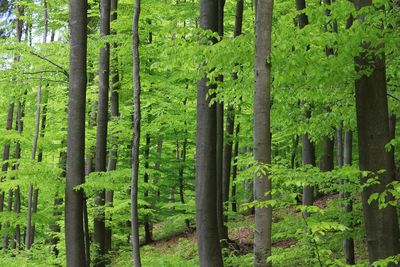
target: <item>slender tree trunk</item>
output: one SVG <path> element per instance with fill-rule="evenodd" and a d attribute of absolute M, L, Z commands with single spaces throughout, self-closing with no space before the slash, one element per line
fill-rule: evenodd
<path fill-rule="evenodd" d="M 131 193 L 131 228 L 133 251 L 132 255 L 133 257 L 133 263 L 135 267 L 141 267 L 140 251 L 139 244 L 138 208 L 138 182 L 139 160 L 140 129 L 141 125 L 140 95 L 141 91 L 140 72 L 139 42 L 139 20 L 141 8 L 141 0 L 134 0 L 134 8 L 132 28 L 133 44 L 132 52 L 133 62 L 133 72 L 134 94 L 133 134 L 132 153 L 132 170 Z"/>
<path fill-rule="evenodd" d="M 221 100 L 221 102 L 217 103 L 217 116 L 217 146 L 216 150 L 217 156 L 217 195 L 217 217 L 219 237 L 220 240 L 228 240 L 228 235 L 227 228 L 224 224 L 224 208 L 223 185 L 224 181 L 223 172 L 223 166 L 224 130 L 224 104 Z M 225 0 L 217 0 L 218 4 L 218 35 L 222 38 L 224 34 L 224 12 Z M 217 79 L 219 83 L 223 83 L 223 77 L 221 74 Z"/>
<path fill-rule="evenodd" d="M 34 232 L 32 222 L 32 213 L 34 212 L 34 208 L 33 208 L 35 200 L 34 195 L 34 189 L 32 184 L 29 185 L 28 202 L 27 221 L 27 225 L 25 245 L 26 249 L 30 249 L 32 245 Z M 40 133 L 40 121 L 41 117 L 40 113 L 41 95 L 41 84 L 39 83 L 37 94 L 36 112 L 35 127 L 34 138 L 31 157 L 32 160 L 35 160 L 38 142 L 39 137 Z"/>
<path fill-rule="evenodd" d="M 112 46 L 112 50 L 114 50 L 112 59 L 113 63 L 112 79 L 111 86 L 111 120 L 116 120 L 120 117 L 119 108 L 119 76 L 118 65 L 117 44 L 114 43 Z M 111 134 L 110 139 L 111 147 L 109 151 L 109 159 L 108 164 L 107 171 L 111 171 L 116 170 L 117 159 L 118 155 L 118 148 L 117 150 L 118 142 L 116 134 Z M 112 249 L 112 231 L 111 227 L 106 226 L 105 239 L 106 253 Z M 110 22 L 117 20 L 118 0 L 111 0 L 111 5 L 110 7 L 111 11 Z M 106 191 L 106 199 L 105 199 L 107 207 L 112 207 L 113 203 L 113 191 Z M 111 220 L 111 217 L 108 219 Z M 114 32 L 111 34 L 115 34 Z"/>
<path fill-rule="evenodd" d="M 149 194 L 148 186 L 149 182 L 149 172 L 148 174 L 149 168 L 149 161 L 150 147 L 150 143 L 151 139 L 149 134 L 146 134 L 146 142 L 144 154 L 144 158 L 145 162 L 144 165 L 145 169 L 144 180 L 145 187 L 144 192 L 144 201 L 149 202 L 148 200 Z M 145 244 L 149 244 L 153 241 L 151 225 L 149 216 L 147 214 L 144 218 L 145 239 Z M 151 208 L 148 206 L 144 207 L 147 208 Z"/>
<path fill-rule="evenodd" d="M 70 59 L 69 100 L 68 121 L 67 160 L 65 203 L 65 226 L 66 254 L 67 266 L 86 266 L 84 244 L 83 215 L 83 208 L 84 198 L 82 190 L 75 190 L 75 187 L 84 182 L 84 166 L 85 128 L 85 114 L 87 74 L 86 64 L 87 48 L 87 0 L 70 0 L 69 5 Z"/>
<path fill-rule="evenodd" d="M 19 100 L 17 105 L 16 118 L 16 126 L 15 128 L 18 133 L 18 134 L 22 134 L 23 128 L 23 108 L 24 103 Z M 20 226 L 18 223 L 15 228 L 12 247 L 14 249 L 19 249 L 21 246 L 21 231 Z M 14 204 L 14 212 L 18 214 L 22 213 L 21 212 L 21 206 L 20 189 L 18 184 L 16 189 L 14 193 L 15 197 Z M 21 155 L 21 145 L 19 141 L 17 141 L 16 144 L 15 149 L 15 153 L 14 157 L 16 160 L 20 159 Z M 17 169 L 19 165 L 18 166 L 18 162 L 13 165 L 13 170 Z"/>
<path fill-rule="evenodd" d="M 109 67 L 110 69 L 110 47 L 108 41 L 100 48 L 99 63 L 99 81 L 98 102 L 97 125 L 96 137 L 95 170 L 97 172 L 105 172 L 107 167 L 107 139 L 108 117 Z M 105 266 L 106 262 L 105 256 L 106 252 L 105 243 L 105 216 L 104 212 L 105 198 L 105 189 L 98 191 L 95 201 L 95 205 L 96 207 L 94 217 L 94 227 L 93 242 L 97 248 L 96 254 L 94 262 L 94 266 L 100 267 Z M 101 12 L 100 35 L 103 40 L 110 34 L 110 0 L 101 0 L 100 3 Z"/>
<path fill-rule="evenodd" d="M 198 243 L 200 266 L 211 266 L 218 267 L 223 266 L 221 248 L 219 238 L 217 212 L 215 206 L 217 202 L 217 184 L 217 128 L 217 115 L 216 104 L 209 105 L 210 98 L 208 94 L 210 88 L 207 86 L 208 80 L 206 75 L 197 83 L 197 121 L 196 154 L 196 220 Z M 200 0 L 200 25 L 202 29 L 218 32 L 218 0 Z"/>
<path fill-rule="evenodd" d="M 17 5 L 16 8 L 16 28 L 15 26 L 17 42 L 21 42 L 22 37 L 23 25 L 23 21 L 19 18 L 24 15 L 24 9 L 22 5 Z M 7 172 L 9 165 L 8 161 L 10 158 L 10 143 L 6 143 L 3 148 L 3 160 L 2 171 Z M 14 110 L 15 104 L 14 105 L 15 100 L 11 100 L 10 104 L 9 104 L 7 117 L 6 130 L 8 131 L 12 130 L 12 126 Z M 14 194 L 14 190 L 10 189 L 9 192 L 7 211 L 11 212 L 12 208 L 12 204 L 13 196 L 15 196 L 15 201 L 19 201 L 19 194 Z M 0 192 L 0 210 L 3 211 L 4 207 L 4 200 L 5 192 Z M 8 236 L 6 233 L 3 237 L 3 248 L 6 249 L 8 248 Z M 15 57 L 13 61 L 17 62 L 21 59 L 19 57 Z M 15 234 L 17 237 L 17 230 L 19 230 L 19 226 L 17 225 Z M 8 221 L 5 225 L 6 229 L 9 226 Z M 3 178 L 0 179 L 3 181 Z"/>
<path fill-rule="evenodd" d="M 257 0 L 255 24 L 255 33 L 256 37 L 255 42 L 254 93 L 254 124 L 253 129 L 254 149 L 253 147 L 254 159 L 258 164 L 258 166 L 265 170 L 266 165 L 271 164 L 271 129 L 270 125 L 271 87 L 271 65 L 270 60 L 272 41 L 272 28 L 273 0 Z M 254 266 L 261 267 L 272 266 L 271 262 L 267 262 L 267 258 L 271 255 L 271 248 L 272 242 L 271 238 L 272 222 L 272 209 L 271 205 L 260 207 L 256 203 L 255 214 L 254 251 Z M 261 202 L 266 201 L 271 199 L 272 184 L 268 171 L 258 171 L 254 179 L 255 202 Z"/>
<path fill-rule="evenodd" d="M 9 166 L 8 162 L 10 155 L 10 143 L 6 143 L 3 147 L 3 159 L 2 172 L 5 173 L 7 172 Z M 6 130 L 8 131 L 12 130 L 12 126 L 14 109 L 14 102 L 11 102 L 9 105 L 7 119 Z M 8 193 L 8 200 L 7 211 L 11 213 L 13 195 L 13 191 L 11 188 Z M 0 212 L 3 211 L 4 207 L 4 200 L 5 192 L 1 192 L 0 195 Z M 8 234 L 4 234 L 3 239 L 3 249 L 7 249 L 8 247 Z M 4 228 L 8 228 L 9 224 L 7 221 L 4 226 Z M 0 179 L 3 181 L 3 178 Z"/>
<path fill-rule="evenodd" d="M 393 256 L 398 254 L 400 250 L 400 238 L 396 207 L 389 205 L 388 207 L 379 209 L 377 201 L 372 201 L 369 205 L 369 199 L 372 194 L 382 192 L 386 189 L 386 185 L 393 181 L 393 167 L 390 156 L 385 147 L 389 140 L 389 133 L 388 110 L 386 83 L 385 58 L 383 53 L 373 54 L 371 61 L 370 52 L 361 53 L 355 60 L 357 71 L 363 70 L 367 68 L 371 68 L 372 72 L 369 76 L 363 75 L 355 81 L 356 95 L 356 103 L 359 149 L 359 160 L 360 170 L 372 172 L 373 176 L 378 175 L 380 184 L 373 185 L 365 188 L 362 193 L 362 199 L 369 257 L 371 263 L 377 260 Z M 371 5 L 373 1 L 367 0 L 355 0 L 356 9 Z M 378 170 L 386 170 L 385 173 L 377 174 Z M 363 177 L 362 182 L 365 183 L 368 177 Z M 386 200 L 393 199 L 389 195 Z M 364 43 L 364 49 L 369 45 Z"/>
<path fill-rule="evenodd" d="M 345 133 L 344 139 L 343 162 L 344 165 L 346 165 L 350 166 L 352 163 L 352 133 L 353 132 L 349 131 Z M 353 238 L 346 238 L 343 242 L 344 253 L 346 262 L 346 264 L 350 265 L 354 265 L 355 263 L 355 259 L 354 242 Z M 342 195 L 343 199 L 347 202 L 344 208 L 345 213 L 351 213 L 353 209 L 352 204 L 352 199 L 350 199 L 351 195 L 347 192 L 343 192 Z M 353 226 L 351 223 L 347 226 L 352 230 Z"/>
<path fill-rule="evenodd" d="M 222 198 L 224 204 L 225 202 L 224 211 L 227 212 L 228 208 L 227 204 L 229 200 L 229 194 L 231 173 L 232 155 L 232 150 L 234 137 L 235 123 L 235 112 L 233 104 L 229 104 L 227 110 L 226 127 L 225 132 L 226 130 L 227 139 L 224 147 L 223 170 Z M 236 6 L 236 15 L 235 22 L 234 37 L 240 36 L 242 31 L 243 9 L 243 0 L 238 0 Z M 226 225 L 228 221 L 228 217 L 225 213 L 224 218 L 224 224 Z M 237 79 L 237 73 L 234 73 L 232 78 Z M 228 232 L 226 228 L 226 236 L 228 239 Z"/>
<path fill-rule="evenodd" d="M 315 149 L 314 145 L 310 140 L 308 136 L 308 134 L 303 134 L 302 137 L 302 150 L 303 162 L 306 166 L 307 165 L 315 166 Z M 314 187 L 310 185 L 308 185 L 303 188 L 303 205 L 308 206 L 309 206 L 313 205 L 314 199 Z M 308 212 L 303 213 L 306 217 L 309 215 Z"/>
<path fill-rule="evenodd" d="M 17 109 L 16 124 L 16 128 L 17 132 L 21 135 L 23 130 L 23 126 L 24 106 L 24 102 L 20 100 L 18 102 Z M 19 185 L 18 184 L 15 190 L 14 212 L 18 214 L 21 213 L 21 198 Z M 13 249 L 20 248 L 21 244 L 21 232 L 20 225 L 17 224 L 15 229 L 14 238 L 14 242 L 12 246 Z M 15 159 L 18 160 L 21 158 L 21 145 L 19 141 L 16 142 L 15 151 Z M 13 167 L 14 170 L 18 169 L 19 165 L 19 163 L 15 163 Z"/>
<path fill-rule="evenodd" d="M 160 136 L 158 139 L 157 146 L 157 160 L 156 160 L 154 168 L 156 172 L 156 176 L 155 174 L 153 180 L 153 185 L 156 186 L 158 185 L 159 179 L 159 175 L 158 173 L 161 169 L 161 162 L 163 143 L 163 137 Z M 153 190 L 153 197 L 151 203 L 151 208 L 152 210 L 156 210 L 156 206 L 158 201 L 159 201 L 160 192 L 159 189 L 155 189 L 157 190 Z M 150 224 L 151 231 L 153 231 L 153 223 Z"/>
<path fill-rule="evenodd" d="M 185 135 L 184 140 L 182 145 L 182 149 L 180 157 L 179 159 L 179 155 L 177 155 L 179 162 L 180 160 L 179 169 L 179 189 L 180 203 L 185 204 L 184 190 L 185 190 L 184 172 L 184 168 L 186 163 L 187 147 L 188 140 L 187 139 L 187 132 L 185 129 Z M 185 224 L 187 229 L 190 229 L 190 221 L 189 219 L 185 219 Z M 177 146 L 178 144 L 178 139 L 177 141 Z M 186 126 L 186 121 L 185 124 Z"/>
<path fill-rule="evenodd" d="M 390 112 L 389 115 L 389 139 L 391 140 L 395 139 L 396 135 L 396 120 L 397 122 L 396 116 L 394 113 Z M 395 159 L 395 147 L 393 146 L 391 146 L 391 150 L 389 152 L 391 164 L 393 165 L 393 175 L 394 179 L 397 179 L 397 169 Z"/>
<path fill-rule="evenodd" d="M 57 247 L 56 245 L 58 244 L 59 240 L 58 233 L 59 235 L 61 229 L 57 222 L 60 218 L 62 214 L 61 207 L 63 201 L 62 197 L 59 196 L 60 192 L 56 192 L 54 203 L 54 209 L 53 213 L 54 221 L 51 225 L 50 223 L 50 228 L 53 232 L 51 237 L 50 240 L 50 244 L 53 245 L 53 251 L 56 256 L 58 256 L 59 252 Z M 61 179 L 66 177 L 66 168 L 67 154 L 65 151 L 61 151 L 60 154 L 59 166 L 62 171 L 60 175 Z M 63 140 L 61 145 L 65 145 L 65 141 Z"/>
<path fill-rule="evenodd" d="M 315 149 L 314 145 L 310 140 L 307 134 L 303 134 L 302 137 L 303 146 L 302 149 L 303 163 L 306 165 L 310 165 L 315 166 Z M 313 204 L 313 198 L 314 190 L 313 186 L 306 185 L 303 189 L 303 205 L 309 206 Z M 301 30 L 308 24 L 308 19 L 307 15 L 302 11 L 298 16 L 298 25 Z M 296 8 L 299 12 L 306 8 L 306 4 L 305 0 L 296 0 Z M 306 117 L 308 120 L 311 116 L 311 111 L 307 109 L 306 113 Z M 303 215 L 308 216 L 307 211 Z"/>
<path fill-rule="evenodd" d="M 236 192 L 237 190 L 236 185 L 237 175 L 238 165 L 237 167 L 238 162 L 239 142 L 239 136 L 240 128 L 240 124 L 238 124 L 236 125 L 235 136 L 235 142 L 233 156 L 232 178 L 232 190 L 231 194 L 232 204 L 232 210 L 233 212 L 237 212 L 237 199 Z"/>

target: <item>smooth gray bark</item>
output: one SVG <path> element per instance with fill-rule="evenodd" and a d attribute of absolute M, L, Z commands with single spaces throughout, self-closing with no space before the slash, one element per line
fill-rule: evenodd
<path fill-rule="evenodd" d="M 83 205 L 84 199 L 82 190 L 75 190 L 75 187 L 84 182 L 84 161 L 85 133 L 85 118 L 86 88 L 87 80 L 86 75 L 87 71 L 86 67 L 87 45 L 87 0 L 69 0 L 69 7 L 70 57 L 70 70 L 68 122 L 67 155 L 66 185 L 65 200 L 65 220 L 66 262 L 68 267 L 82 266 L 86 266 L 84 244 L 83 217 Z"/>
<path fill-rule="evenodd" d="M 210 97 L 208 96 L 209 88 L 206 74 L 197 84 L 197 121 L 196 144 L 196 220 L 199 258 L 201 267 L 219 267 L 223 265 L 219 236 L 216 206 L 217 200 L 217 144 L 216 140 L 217 132 L 217 119 L 216 104 L 209 105 Z M 218 0 L 200 0 L 200 25 L 202 29 L 218 32 Z"/>
<path fill-rule="evenodd" d="M 273 0 L 256 0 L 256 7 L 255 30 L 255 56 L 254 79 L 254 124 L 253 128 L 254 152 L 254 160 L 260 165 L 271 165 L 271 129 L 270 118 L 271 96 L 271 85 L 272 83 L 270 58 L 272 46 L 272 32 Z M 256 203 L 255 214 L 254 251 L 254 266 L 259 267 L 272 266 L 272 263 L 266 260 L 271 254 L 272 239 L 271 235 L 272 225 L 272 207 L 258 207 Z M 257 171 L 254 181 L 254 196 L 256 202 L 262 202 L 271 199 L 272 183 L 268 172 Z"/>
<path fill-rule="evenodd" d="M 108 105 L 110 56 L 110 46 L 108 42 L 105 42 L 100 49 L 99 62 L 99 80 L 97 120 L 96 142 L 95 157 L 95 172 L 105 172 L 107 168 L 107 140 L 108 118 Z M 97 249 L 94 262 L 94 267 L 100 267 L 105 266 L 106 262 L 105 256 L 106 252 L 105 243 L 105 216 L 104 212 L 105 198 L 105 191 L 104 189 L 97 192 L 95 203 L 96 207 L 94 217 L 94 227 L 93 242 L 96 246 Z M 100 37 L 103 41 L 110 33 L 110 0 L 100 0 Z"/>

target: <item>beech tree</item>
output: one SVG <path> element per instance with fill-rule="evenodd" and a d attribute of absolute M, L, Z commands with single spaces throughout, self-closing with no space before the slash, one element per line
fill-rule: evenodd
<path fill-rule="evenodd" d="M 217 196 L 220 192 L 217 191 L 217 144 L 216 140 L 217 134 L 217 112 L 215 103 L 211 104 L 209 92 L 210 86 L 210 81 L 205 74 L 204 77 L 197 83 L 197 120 L 196 143 L 196 222 L 198 242 L 199 256 L 201 266 L 223 266 L 219 236 L 216 204 L 217 202 Z M 218 0 L 200 0 L 200 27 L 205 30 L 210 30 L 214 32 L 218 32 Z M 210 192 L 217 192 L 219 193 L 208 193 Z"/>
<path fill-rule="evenodd" d="M 109 84 L 110 60 L 110 46 L 106 40 L 100 49 L 99 64 L 99 84 L 98 97 L 97 120 L 95 169 L 96 172 L 105 172 L 107 168 L 107 146 L 108 112 Z M 104 256 L 106 252 L 106 240 L 105 217 L 104 211 L 105 199 L 105 190 L 103 189 L 98 192 L 96 202 L 95 204 L 101 208 L 95 211 L 94 222 L 94 233 L 93 240 L 96 245 L 98 245 L 98 249 L 94 266 L 105 266 L 105 261 Z M 110 33 L 110 16 L 111 0 L 104 0 L 100 2 L 101 15 L 100 18 L 100 38 L 106 38 Z"/>
<path fill-rule="evenodd" d="M 365 185 L 372 176 L 377 176 L 379 183 L 365 187 L 362 193 L 362 198 L 366 233 L 367 237 L 369 259 L 371 263 L 377 260 L 393 256 L 398 254 L 400 249 L 399 232 L 399 228 L 396 207 L 390 205 L 384 208 L 379 207 L 378 201 L 370 201 L 371 194 L 381 193 L 385 190 L 387 185 L 393 181 L 394 175 L 393 167 L 389 154 L 385 148 L 389 141 L 389 131 L 388 108 L 386 76 L 385 56 L 382 51 L 376 51 L 379 47 L 372 47 L 366 43 L 362 43 L 363 47 L 366 51 L 362 52 L 355 60 L 356 64 L 356 70 L 360 72 L 367 68 L 371 68 L 371 73 L 367 74 L 360 74 L 360 78 L 356 79 L 355 84 L 358 137 L 359 161 L 361 171 L 369 171 L 369 174 L 363 176 L 362 180 Z M 371 5 L 373 1 L 354 1 L 356 8 L 359 9 Z M 370 58 L 367 53 L 368 49 L 372 54 Z M 384 170 L 384 173 L 379 173 L 380 170 Z M 388 198 L 393 198 L 389 194 Z M 369 24 L 367 27 L 372 28 Z"/>
<path fill-rule="evenodd" d="M 255 34 L 256 35 L 255 46 L 254 86 L 254 158 L 260 168 L 257 172 L 254 180 L 255 198 L 256 203 L 255 214 L 254 254 L 254 266 L 271 266 L 271 262 L 266 260 L 271 254 L 272 239 L 271 237 L 272 223 L 272 207 L 268 200 L 271 200 L 272 183 L 268 173 L 268 169 L 271 162 L 271 129 L 270 118 L 271 96 L 271 68 L 272 30 L 273 4 L 273 0 L 257 0 L 256 5 Z"/>
<path fill-rule="evenodd" d="M 69 4 L 70 9 L 69 16 L 70 46 L 70 62 L 69 85 L 68 126 L 66 184 L 65 199 L 65 230 L 67 266 L 86 266 L 84 244 L 83 219 L 83 191 L 74 188 L 84 182 L 84 171 L 85 123 L 85 115 L 87 72 L 86 60 L 87 50 L 87 1 L 83 1 L 71 0 Z"/>

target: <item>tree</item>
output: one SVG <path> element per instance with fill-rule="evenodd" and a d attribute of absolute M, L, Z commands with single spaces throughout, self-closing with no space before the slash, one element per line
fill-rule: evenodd
<path fill-rule="evenodd" d="M 138 208 L 138 182 L 139 160 L 139 148 L 141 119 L 140 104 L 141 83 L 140 78 L 140 68 L 139 45 L 139 20 L 141 8 L 141 0 L 135 0 L 134 5 L 134 10 L 132 26 L 133 48 L 132 47 L 133 67 L 133 75 L 134 97 L 133 129 L 132 158 L 132 168 L 131 191 L 131 236 L 133 248 L 133 263 L 135 267 L 140 267 L 141 265 L 139 241 Z"/>
<path fill-rule="evenodd" d="M 110 57 L 110 46 L 108 42 L 104 40 L 110 33 L 110 8 L 111 4 L 110 0 L 102 0 L 100 3 L 101 14 L 100 21 L 100 36 L 105 42 L 100 49 L 99 62 L 99 80 L 98 101 L 97 120 L 96 143 L 95 172 L 105 172 L 107 169 L 107 143 L 108 115 L 109 81 Z M 98 191 L 95 203 L 100 208 L 95 211 L 94 222 L 94 230 L 93 241 L 98 247 L 95 264 L 93 265 L 98 266 L 105 266 L 105 261 L 104 256 L 106 252 L 105 241 L 106 241 L 105 216 L 104 212 L 105 198 L 105 189 Z"/>
<path fill-rule="evenodd" d="M 266 261 L 271 254 L 272 238 L 271 234 L 272 228 L 272 206 L 268 203 L 265 205 L 260 203 L 271 200 L 272 183 L 267 170 L 270 166 L 271 162 L 271 129 L 270 118 L 271 96 L 271 84 L 272 82 L 271 75 L 272 23 L 273 11 L 273 0 L 257 0 L 256 5 L 255 32 L 255 54 L 254 77 L 254 115 L 253 138 L 254 146 L 253 151 L 258 170 L 254 179 L 255 199 L 256 204 L 255 213 L 254 252 L 254 266 L 260 267 L 267 266 L 271 266 L 271 262 Z"/>
<path fill-rule="evenodd" d="M 379 47 L 371 47 L 366 43 L 362 43 L 363 47 L 366 51 L 362 52 L 355 60 L 356 64 L 356 70 L 360 72 L 370 68 L 372 73 L 367 74 L 361 72 L 359 78 L 355 82 L 357 120 L 358 134 L 359 164 L 360 170 L 371 172 L 367 177 L 363 177 L 362 182 L 365 184 L 370 177 L 377 176 L 380 183 L 365 187 L 362 193 L 362 199 L 364 215 L 365 227 L 367 238 L 369 259 L 371 263 L 377 260 L 382 259 L 398 254 L 400 250 L 400 243 L 399 239 L 400 235 L 396 207 L 390 205 L 384 208 L 379 207 L 378 201 L 369 202 L 371 195 L 375 193 L 382 193 L 388 184 L 394 180 L 393 168 L 389 153 L 384 148 L 389 141 L 389 131 L 388 110 L 385 56 L 381 50 L 376 51 Z M 364 0 L 354 1 L 357 10 L 372 5 L 372 1 Z M 373 53 L 371 57 L 368 56 L 368 51 Z M 384 173 L 379 174 L 379 170 L 385 170 Z M 374 26 L 367 25 L 368 29 Z"/>
<path fill-rule="evenodd" d="M 113 64 L 112 68 L 111 91 L 111 99 L 110 97 L 111 105 L 111 121 L 116 120 L 120 117 L 119 104 L 119 92 L 120 88 L 119 81 L 120 80 L 118 67 L 117 44 L 113 42 L 112 46 L 113 52 L 112 60 Z M 116 170 L 118 155 L 117 144 L 118 146 L 117 136 L 111 133 L 110 140 L 111 146 L 109 152 L 108 166 L 107 169 L 108 172 Z M 105 241 L 106 251 L 111 250 L 112 246 L 112 231 L 111 227 L 106 227 L 105 237 Z M 111 11 L 110 22 L 117 21 L 118 0 L 111 0 L 111 4 L 110 9 Z M 113 206 L 113 191 L 106 191 L 105 198 L 105 202 L 108 207 Z M 114 32 L 111 34 L 116 35 L 116 33 Z"/>
<path fill-rule="evenodd" d="M 234 132 L 235 128 L 235 112 L 234 107 L 231 103 L 228 106 L 226 118 L 226 129 L 227 139 L 224 146 L 223 180 L 222 193 L 222 198 L 224 203 L 227 203 L 229 200 L 230 185 L 232 157 L 232 149 L 235 136 Z M 243 0 L 238 0 L 236 4 L 236 11 L 235 22 L 234 37 L 240 36 L 242 31 L 243 13 Z M 232 174 L 232 210 L 237 208 L 233 208 L 236 204 L 235 202 L 236 186 L 233 180 L 233 176 Z M 234 156 L 234 160 L 235 162 L 238 152 L 238 143 L 237 139 L 235 143 Z M 239 126 L 236 124 L 236 139 L 238 132 Z M 237 73 L 233 73 L 233 78 L 237 78 Z M 225 224 L 227 221 L 227 217 L 225 214 L 224 220 Z M 232 168 L 235 169 L 236 165 Z"/>
<path fill-rule="evenodd" d="M 311 141 L 308 133 L 302 133 L 302 150 L 303 164 L 308 165 L 315 166 L 315 147 L 313 142 Z M 314 195 L 314 187 L 310 185 L 306 185 L 303 189 L 303 205 L 309 206 L 313 204 L 314 200 L 313 201 Z M 298 25 L 301 30 L 309 23 L 307 15 L 303 12 L 298 15 Z M 302 11 L 306 8 L 306 4 L 305 0 L 296 0 L 296 8 L 298 11 Z M 308 121 L 311 117 L 311 112 L 310 107 L 306 107 L 305 116 Z M 308 216 L 308 212 L 304 212 L 304 216 Z"/>
<path fill-rule="evenodd" d="M 69 102 L 68 117 L 67 161 L 66 180 L 65 203 L 65 232 L 66 246 L 67 266 L 86 266 L 85 260 L 83 221 L 83 205 L 84 199 L 82 190 L 75 190 L 75 187 L 84 182 L 84 161 L 85 133 L 86 78 L 87 32 L 87 1 L 74 0 L 70 0 L 69 5 L 70 10 L 69 17 L 70 45 Z"/>
<path fill-rule="evenodd" d="M 208 77 L 205 75 L 197 84 L 197 115 L 196 148 L 196 220 L 200 266 L 223 266 L 219 237 L 217 215 L 215 206 L 217 202 L 217 172 L 217 145 L 216 141 L 217 131 L 217 118 L 216 103 L 210 104 L 210 96 L 208 95 L 210 87 Z M 214 32 L 218 32 L 218 0 L 200 0 L 200 27 L 205 30 L 210 30 Z"/>

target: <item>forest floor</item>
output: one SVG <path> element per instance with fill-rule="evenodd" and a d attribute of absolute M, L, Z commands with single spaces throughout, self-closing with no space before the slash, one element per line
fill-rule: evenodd
<path fill-rule="evenodd" d="M 186 230 L 182 221 L 182 228 L 177 227 L 176 222 L 172 222 L 166 221 L 155 225 L 154 234 L 157 240 L 150 244 L 143 246 L 141 250 L 143 266 L 156 267 L 191 267 L 198 266 L 197 251 L 197 241 L 195 231 Z M 275 255 L 274 266 L 288 267 L 295 266 L 313 266 L 316 264 L 308 263 L 303 259 L 310 258 L 310 254 L 314 253 L 315 246 L 300 229 L 304 229 L 304 223 L 300 211 L 294 206 L 291 206 L 274 211 L 273 238 L 273 255 Z M 224 254 L 225 266 L 234 266 L 241 267 L 252 266 L 252 256 L 254 229 L 254 216 L 237 213 L 231 215 L 228 223 L 230 243 L 228 248 L 224 249 Z M 331 266 L 340 266 L 333 263 L 343 258 L 341 248 L 342 242 L 341 237 L 327 233 L 323 238 L 318 253 L 322 257 L 327 257 L 328 261 L 332 261 Z M 314 205 L 327 212 L 327 217 L 331 216 L 329 212 L 337 203 L 339 198 L 339 194 L 334 194 L 321 197 Z M 130 252 L 119 254 L 113 266 L 126 266 L 122 263 L 130 256 Z M 361 247 L 356 248 L 357 253 L 356 256 L 358 260 L 363 260 L 366 258 L 365 247 L 361 239 Z M 326 244 L 328 248 L 333 248 L 329 255 L 324 255 L 327 253 L 322 244 Z"/>

